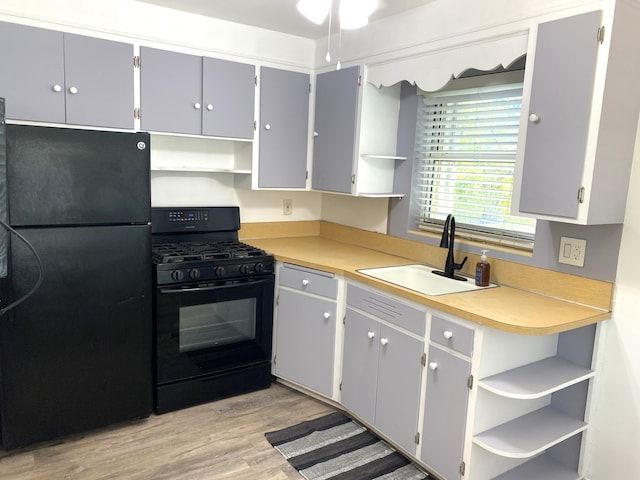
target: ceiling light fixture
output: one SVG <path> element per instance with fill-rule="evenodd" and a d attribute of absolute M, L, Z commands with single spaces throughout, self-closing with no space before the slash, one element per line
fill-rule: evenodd
<path fill-rule="evenodd" d="M 369 17 L 377 7 L 377 0 L 339 0 L 339 49 L 341 45 L 341 34 L 342 30 L 356 29 L 367 25 Z M 333 0 L 298 0 L 297 5 L 298 11 L 309 20 L 316 24 L 321 25 L 329 16 L 329 28 L 327 48 L 326 61 L 330 63 L 331 16 Z M 340 70 L 339 52 L 336 68 Z"/>
<path fill-rule="evenodd" d="M 340 29 L 355 29 L 367 25 L 369 16 L 374 12 L 377 6 L 377 0 L 339 0 L 339 9 Z M 328 16 L 332 6 L 333 0 L 299 0 L 297 3 L 297 9 L 301 14 L 314 23 L 321 25 Z"/>

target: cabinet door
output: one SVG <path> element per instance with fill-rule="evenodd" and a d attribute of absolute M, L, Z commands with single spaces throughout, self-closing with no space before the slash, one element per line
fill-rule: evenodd
<path fill-rule="evenodd" d="M 0 63 L 2 70 L 0 77 L 0 96 L 6 99 L 6 119 L 60 123 L 65 123 L 64 67 L 63 58 L 63 34 L 55 31 L 1 22 L 0 27 Z"/>
<path fill-rule="evenodd" d="M 262 188 L 306 188 L 309 99 L 309 89 L 310 75 L 266 67 L 261 67 L 259 162 L 259 171 L 258 186 Z"/>
<path fill-rule="evenodd" d="M 467 384 L 470 373 L 470 362 L 432 345 L 429 350 L 425 405 L 420 454 L 421 460 L 436 471 L 441 476 L 449 480 L 461 478 L 460 471 L 460 465 L 463 460 L 463 454 L 466 420 L 469 391 Z"/>
<path fill-rule="evenodd" d="M 380 334 L 379 322 L 352 310 L 348 308 L 345 321 L 343 367 L 341 403 L 351 411 L 359 416 L 365 421 L 373 425 L 375 417 L 375 405 L 377 382 L 378 358 Z"/>
<path fill-rule="evenodd" d="M 141 57 L 140 87 L 141 105 L 141 126 L 142 130 L 190 134 L 201 134 L 202 70 L 202 57 L 145 47 L 141 47 L 140 51 Z"/>
<path fill-rule="evenodd" d="M 280 288 L 279 292 L 276 343 L 276 356 L 275 373 L 279 376 L 291 380 L 330 397 L 333 394 L 336 308 L 335 302 Z"/>
<path fill-rule="evenodd" d="M 529 121 L 527 129 L 519 210 L 523 212 L 571 218 L 577 218 L 579 204 L 578 197 L 579 190 L 582 186 L 582 178 L 598 50 L 597 33 L 601 19 L 601 12 L 598 11 L 540 24 L 537 39 L 528 116 L 537 115 L 538 121 Z"/>
<path fill-rule="evenodd" d="M 358 65 L 350 68 L 319 74 L 316 78 L 316 94 L 314 131 L 317 135 L 314 140 L 313 167 L 312 185 L 314 189 L 346 193 L 353 193 L 352 176 L 354 172 L 353 166 L 355 157 L 356 131 L 360 69 Z"/>
<path fill-rule="evenodd" d="M 415 451 L 415 435 L 417 431 L 422 367 L 421 360 L 424 348 L 423 342 L 389 326 L 380 325 L 378 375 L 375 418 L 374 425 L 390 438 L 410 452 Z"/>
<path fill-rule="evenodd" d="M 70 124 L 132 129 L 134 125 L 133 112 L 134 108 L 133 45 L 101 39 L 64 33 L 66 93 L 66 122 Z"/>
<path fill-rule="evenodd" d="M 202 135 L 247 139 L 253 139 L 254 135 L 255 85 L 255 66 L 253 65 L 205 57 L 204 56 L 202 68 L 203 73 L 202 90 Z"/>

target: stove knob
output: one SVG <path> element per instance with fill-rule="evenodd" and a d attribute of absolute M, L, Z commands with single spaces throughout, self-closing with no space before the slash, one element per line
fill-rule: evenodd
<path fill-rule="evenodd" d="M 225 273 L 225 268 L 222 266 L 216 266 L 214 270 L 214 275 L 217 276 L 223 276 Z"/>
<path fill-rule="evenodd" d="M 257 263 L 254 268 L 257 273 L 262 273 L 264 270 L 264 265 L 261 263 Z"/>
<path fill-rule="evenodd" d="M 171 273 L 171 278 L 176 281 L 182 281 L 184 277 L 184 272 L 181 270 L 176 270 Z"/>
<path fill-rule="evenodd" d="M 189 271 L 189 277 L 194 280 L 198 279 L 201 277 L 201 273 L 199 269 L 195 268 Z"/>
<path fill-rule="evenodd" d="M 239 269 L 240 273 L 245 274 L 251 273 L 250 272 L 251 270 L 250 265 L 246 264 L 243 264 L 239 266 Z"/>

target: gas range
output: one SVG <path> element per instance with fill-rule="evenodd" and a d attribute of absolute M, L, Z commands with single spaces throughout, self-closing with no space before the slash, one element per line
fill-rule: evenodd
<path fill-rule="evenodd" d="M 275 281 L 274 258 L 265 251 L 239 241 L 240 215 L 238 207 L 164 207 L 151 210 L 154 312 L 155 368 L 154 411 L 162 413 L 229 396 L 268 387 L 271 383 L 271 354 Z"/>
<path fill-rule="evenodd" d="M 201 282 L 214 281 L 274 273 L 274 258 L 263 250 L 241 242 L 237 238 L 239 226 L 239 211 L 237 207 L 212 207 L 180 208 L 152 208 L 152 255 L 156 285 L 168 285 L 189 282 Z"/>

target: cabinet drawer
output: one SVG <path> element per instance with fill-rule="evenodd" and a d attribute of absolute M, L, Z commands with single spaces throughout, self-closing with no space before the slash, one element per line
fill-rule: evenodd
<path fill-rule="evenodd" d="M 471 356 L 473 352 L 474 329 L 433 315 L 432 318 L 430 336 L 431 341 L 437 343 L 467 356 Z"/>
<path fill-rule="evenodd" d="M 280 269 L 279 285 L 314 294 L 334 299 L 337 298 L 338 281 L 333 274 L 330 273 L 287 264 Z"/>
<path fill-rule="evenodd" d="M 425 334 L 426 326 L 426 312 L 398 301 L 392 298 L 372 292 L 368 290 L 349 284 L 347 290 L 347 304 L 400 327 L 422 336 Z"/>

